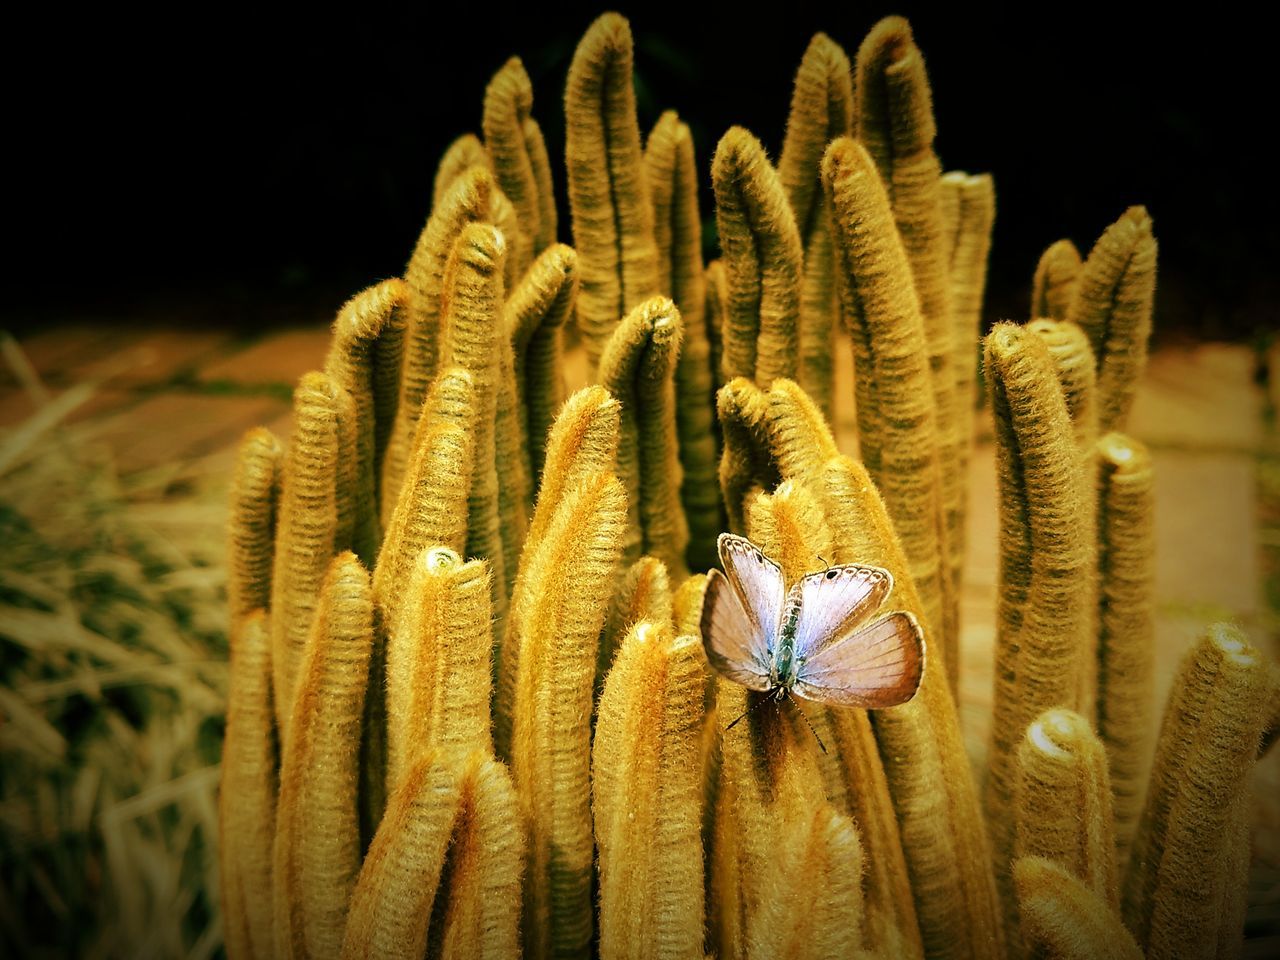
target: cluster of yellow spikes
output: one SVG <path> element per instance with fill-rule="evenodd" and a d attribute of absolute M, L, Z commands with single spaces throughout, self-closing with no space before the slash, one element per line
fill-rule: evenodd
<path fill-rule="evenodd" d="M 1247 856 L 1246 779 L 1276 702 L 1276 673 L 1228 628 L 1210 630 L 1179 675 L 1148 782 L 1151 661 L 1151 471 L 1144 451 L 1121 430 L 1149 335 L 1156 248 L 1145 212 L 1130 210 L 1083 260 L 1068 243 L 1049 248 L 1036 275 L 1033 323 L 997 325 L 984 344 L 1000 461 L 1001 578 L 993 739 L 985 787 L 975 785 L 956 716 L 958 604 L 982 294 L 994 205 L 991 178 L 941 173 L 924 62 L 904 20 L 881 21 L 850 60 L 822 34 L 805 52 L 777 167 L 751 133 L 735 127 L 719 141 L 711 167 L 722 259 L 703 265 L 694 142 L 675 113 L 664 114 L 643 144 L 634 111 L 630 26 L 615 14 L 601 16 L 578 46 L 564 94 L 573 247 L 558 243 L 552 174 L 522 64 L 509 60 L 484 94 L 483 137 L 460 137 L 440 163 L 431 215 L 404 274 L 359 294 L 340 311 L 325 368 L 301 379 L 288 452 L 264 429 L 245 437 L 233 483 L 231 529 L 232 682 L 221 790 L 224 930 L 229 957 L 842 957 L 1171 956 L 1194 938 L 1197 957 L 1238 949 Z M 914 701 L 877 714 L 813 706 L 758 711 L 728 734 L 748 692 L 710 674 L 697 632 L 702 591 L 721 529 L 748 534 L 794 579 L 824 562 L 878 564 L 895 574 L 892 607 L 914 611 L 926 629 L 929 667 Z M 836 332 L 853 340 L 860 460 L 841 454 L 831 432 Z M 592 385 L 565 397 L 565 330 L 579 334 Z"/>

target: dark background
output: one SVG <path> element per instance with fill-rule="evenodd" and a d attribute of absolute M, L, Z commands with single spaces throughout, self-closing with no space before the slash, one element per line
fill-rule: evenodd
<path fill-rule="evenodd" d="M 511 53 L 524 59 L 558 179 L 562 240 L 570 241 L 563 171 L 562 87 L 575 43 L 604 5 L 546 4 L 510 9 L 474 3 L 326 12 L 306 8 L 175 7 L 163 12 L 61 11 L 40 22 L 10 22 L 3 67 L 8 112 L 7 269 L 0 325 L 21 331 L 63 320 L 140 321 L 245 328 L 326 320 L 349 294 L 402 268 L 428 212 L 435 163 L 453 137 L 479 128 L 484 85 Z M 1131 203 L 1148 205 L 1160 244 L 1157 326 L 1160 334 L 1264 339 L 1276 324 L 1277 182 L 1272 163 L 1275 81 L 1269 27 L 1218 8 L 1203 16 L 1155 19 L 1114 9 L 1049 4 L 1002 12 L 916 5 L 835 7 L 785 0 L 760 12 L 686 5 L 676 11 L 622 3 L 635 31 L 640 123 L 645 134 L 663 108 L 675 107 L 693 128 L 699 161 L 707 170 L 717 137 L 733 122 L 750 127 L 777 157 L 794 73 L 811 33 L 825 29 L 853 57 L 863 36 L 879 16 L 896 11 L 910 17 L 932 79 L 944 166 L 995 175 L 998 204 L 987 319 L 1022 319 L 1039 251 L 1059 237 L 1070 237 L 1084 250 Z M 713 216 L 707 175 L 702 213 Z"/>

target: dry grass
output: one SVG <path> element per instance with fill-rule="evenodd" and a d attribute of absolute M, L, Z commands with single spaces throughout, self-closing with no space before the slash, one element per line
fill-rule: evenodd
<path fill-rule="evenodd" d="M 86 383 L 49 400 L 26 422 L 0 438 L 0 956 L 211 956 L 221 943 L 216 897 L 216 797 L 227 669 L 221 555 L 221 515 L 217 508 L 168 496 L 171 472 L 118 477 L 107 451 L 94 442 L 91 429 L 65 426 L 65 417 L 96 388 Z M 38 399 L 44 393 L 9 342 L 4 348 L 11 366 Z"/>

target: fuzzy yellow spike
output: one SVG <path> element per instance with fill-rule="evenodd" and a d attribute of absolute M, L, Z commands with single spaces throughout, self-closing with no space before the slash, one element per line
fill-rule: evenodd
<path fill-rule="evenodd" d="M 1044 712 L 1030 724 L 1018 748 L 1014 811 L 1016 826 L 1015 858 L 1034 856 L 1053 860 L 1079 878 L 1110 911 L 1118 911 L 1118 883 L 1113 830 L 1113 806 L 1105 751 L 1086 720 L 1074 711 L 1055 709 Z"/>
<path fill-rule="evenodd" d="M 379 514 L 377 509 L 380 466 L 397 397 L 384 392 L 388 384 L 381 382 L 377 370 L 379 343 L 384 337 L 393 342 L 403 334 L 404 311 L 409 295 L 408 286 L 397 277 L 367 289 L 346 303 L 333 323 L 330 347 L 325 363 L 325 371 L 335 384 L 350 394 L 354 402 L 355 430 L 354 465 L 356 472 L 353 548 L 364 564 L 371 566 L 375 560 L 380 538 Z"/>
<path fill-rule="evenodd" d="M 806 391 L 812 395 L 828 420 L 834 422 L 834 412 L 836 328 L 840 313 L 830 212 L 824 197 L 818 225 L 812 233 L 805 248 L 805 269 L 802 277 L 800 299 L 799 360 L 796 376 Z"/>
<path fill-rule="evenodd" d="M 315 372 L 304 375 L 294 393 L 294 430 L 286 460 L 271 583 L 270 623 L 273 678 L 273 697 L 279 730 L 286 730 L 291 711 L 292 693 L 320 590 L 330 559 L 341 546 L 339 539 L 340 461 L 339 392 L 329 377 Z"/>
<path fill-rule="evenodd" d="M 1094 447 L 1098 434 L 1098 416 L 1094 357 L 1088 339 L 1078 325 L 1070 321 L 1057 321 L 1043 318 L 1029 322 L 1025 327 L 1045 343 L 1063 393 L 1072 425 L 1075 442 L 1088 472 L 1092 473 L 1092 463 L 1095 457 Z"/>
<path fill-rule="evenodd" d="M 785 475 L 807 480 L 838 452 L 833 436 L 815 402 L 793 381 L 781 377 L 767 394 L 743 377 L 723 387 L 718 398 L 720 418 L 725 437 L 725 454 L 721 463 L 721 480 L 734 530 L 746 530 L 744 511 L 754 492 L 773 489 Z"/>
<path fill-rule="evenodd" d="M 473 474 L 475 397 L 472 377 L 463 368 L 446 368 L 433 385 L 415 430 L 415 451 L 373 575 L 374 595 L 378 613 L 378 623 L 370 672 L 371 680 L 366 705 L 366 730 L 361 798 L 365 838 L 372 836 L 385 805 L 388 783 L 386 764 L 386 638 L 398 615 L 412 604 L 410 589 L 413 566 L 424 549 L 437 544 L 458 552 L 465 548 L 467 537 L 467 504 Z"/>
<path fill-rule="evenodd" d="M 859 886 L 861 851 L 852 822 L 829 807 L 823 794 L 815 741 L 792 705 L 765 706 L 748 715 L 730 731 L 728 724 L 758 702 L 742 687 L 722 679 L 716 684 L 722 755 L 714 841 L 712 890 L 713 932 L 720 958 L 818 956 L 811 926 L 796 914 L 796 889 L 812 890 L 827 929 L 821 937 L 835 940 L 829 956 L 846 956 L 861 948 L 862 901 Z"/>
<path fill-rule="evenodd" d="M 370 360 L 371 368 L 370 378 L 374 408 L 374 444 L 375 482 L 380 502 L 387 498 L 382 486 L 385 464 L 397 415 L 408 317 L 406 305 L 408 294 L 406 289 L 405 300 L 382 325 L 377 338 L 372 344 Z"/>
<path fill-rule="evenodd" d="M 1081 273 L 1082 259 L 1076 246 L 1069 240 L 1063 239 L 1051 244 L 1039 258 L 1033 281 L 1030 318 L 1045 318 L 1064 320 L 1068 318 L 1071 304 L 1075 296 Z"/>
<path fill-rule="evenodd" d="M 489 219 L 495 185 L 492 174 L 485 167 L 473 166 L 455 178 L 433 210 L 406 269 L 405 280 L 410 292 L 406 307 L 406 328 L 397 412 L 384 461 L 381 489 L 384 525 L 395 504 L 407 465 L 413 454 L 413 436 L 423 401 L 440 365 L 439 359 L 445 270 L 457 238 L 465 226 Z"/>
<path fill-rule="evenodd" d="M 798 847 L 796 882 L 811 885 L 811 898 L 804 908 L 797 910 L 793 895 L 773 896 L 765 903 L 758 926 L 765 936 L 752 944 L 752 955 L 819 959 L 843 957 L 861 960 L 867 956 L 862 933 L 865 912 L 862 886 L 864 858 L 857 828 L 853 820 L 826 803 L 815 810 L 809 823 L 801 823 L 802 833 L 792 841 Z M 905 953 L 872 955 L 912 956 Z"/>
<path fill-rule="evenodd" d="M 335 501 L 337 520 L 335 539 L 335 550 L 354 548 L 359 515 L 367 506 L 359 502 L 359 464 L 356 457 L 339 455 L 335 460 L 334 472 Z M 337 450 L 343 452 L 355 450 L 357 445 L 358 415 L 354 398 L 325 374 L 332 385 L 336 415 Z"/>
<path fill-rule="evenodd" d="M 750 539 L 781 567 L 786 586 L 793 584 L 806 574 L 823 569 L 825 562 L 820 557 L 831 555 L 831 533 L 820 507 L 813 495 L 798 479 L 788 479 L 779 484 L 771 494 L 757 493 L 748 504 L 747 519 Z"/>
<path fill-rule="evenodd" d="M 728 296 L 722 332 L 724 380 L 745 376 L 766 390 L 777 377 L 795 377 L 798 367 L 798 329 L 803 251 L 797 226 L 782 183 L 759 141 L 747 130 L 734 126 L 721 138 L 713 158 L 712 173 L 717 222 L 726 274 Z"/>
<path fill-rule="evenodd" d="M 685 575 L 684 552 L 688 542 L 688 529 L 679 495 L 680 469 L 676 424 L 674 375 L 682 339 L 683 322 L 673 303 L 665 297 L 653 297 L 633 309 L 616 328 L 600 359 L 599 380 L 621 403 L 621 428 L 617 459 L 619 476 L 627 490 L 630 522 L 623 554 L 625 564 L 634 563 L 642 553 L 657 557 L 678 580 Z"/>
<path fill-rule="evenodd" d="M 225 946 L 229 960 L 266 960 L 274 955 L 272 891 L 272 845 L 274 840 L 278 781 L 276 736 L 272 702 L 269 634 L 264 611 L 257 610 L 236 619 L 231 632 L 229 691 L 219 793 L 219 865 Z"/>
<path fill-rule="evenodd" d="M 528 614 L 523 626 L 514 698 L 511 761 L 523 819 L 529 831 L 524 919 L 524 955 L 533 958 L 582 954 L 592 938 L 591 882 L 593 851 L 590 805 L 590 721 L 598 642 L 626 528 L 626 495 L 620 481 L 608 474 L 596 474 L 567 493 L 534 553 L 524 559 L 528 570 L 522 575 L 530 594 Z"/>
<path fill-rule="evenodd" d="M 415 453 L 381 549 L 373 580 L 378 604 L 388 624 L 393 613 L 407 608 L 406 596 L 412 567 L 423 550 L 437 543 L 456 552 L 465 552 L 467 536 L 467 506 L 473 470 L 475 393 L 473 376 L 459 366 L 443 369 L 424 404 L 415 437 Z"/>
<path fill-rule="evenodd" d="M 705 309 L 705 272 L 701 252 L 701 223 L 697 201 L 698 175 L 690 130 L 673 109 L 662 114 L 646 141 L 644 159 L 654 213 L 654 233 L 658 256 L 659 290 L 675 302 L 686 320 L 696 316 L 701 320 Z"/>
<path fill-rule="evenodd" d="M 614 660 L 619 648 L 634 625 L 642 621 L 664 627 L 673 624 L 673 601 L 670 580 L 666 567 L 657 558 L 646 556 L 641 558 L 627 569 L 614 593 L 601 641 L 597 676 L 604 677 Z M 690 633 L 697 634 L 697 626 Z"/>
<path fill-rule="evenodd" d="M 481 749 L 491 755 L 490 712 L 491 677 L 490 588 L 488 571 L 483 561 L 463 562 L 455 551 L 437 546 L 421 553 L 411 572 L 407 601 L 389 628 L 386 644 L 387 787 L 390 794 L 428 745 L 453 750 Z"/>
<path fill-rule="evenodd" d="M 805 245 L 818 225 L 823 202 L 819 172 L 820 163 L 827 144 L 838 138 L 852 134 L 854 96 L 850 62 L 844 50 L 826 34 L 821 32 L 814 35 L 807 47 L 796 74 L 784 142 L 778 164 L 778 173 L 791 206 L 800 235 Z"/>
<path fill-rule="evenodd" d="M 254 610 L 267 608 L 271 594 L 272 572 L 282 469 L 283 451 L 276 437 L 266 428 L 257 426 L 244 435 L 237 452 L 236 465 L 231 481 L 228 515 L 228 568 L 227 585 L 229 620 L 231 627 Z"/>
<path fill-rule="evenodd" d="M 1076 522 L 1086 530 L 1095 529 L 1097 514 L 1097 451 L 1098 421 L 1096 379 L 1092 350 L 1082 330 L 1073 322 L 1038 319 L 1027 323 L 1025 328 L 1041 339 L 1046 346 L 1065 400 L 1073 431 L 1082 478 L 1081 512 Z M 1086 538 L 1085 547 L 1088 555 L 1084 561 L 1088 579 L 1087 600 L 1091 613 L 1082 627 L 1082 646 L 1078 663 L 1079 688 L 1074 706 L 1083 716 L 1094 717 L 1098 680 L 1098 594 L 1096 538 Z"/>
<path fill-rule="evenodd" d="M 495 185 L 492 194 L 488 221 L 497 228 L 503 238 L 504 245 L 509 253 L 509 242 L 506 238 L 513 237 L 518 238 L 520 234 L 519 220 L 514 206 L 502 191 Z M 503 261 L 503 291 L 514 288 L 522 273 L 516 260 L 507 254 Z"/>
<path fill-rule="evenodd" d="M 723 372 L 725 368 L 723 341 L 729 297 L 727 276 L 723 261 L 717 259 L 708 264 L 705 274 L 706 286 L 706 328 L 711 354 L 711 367 L 713 375 L 713 383 L 717 394 L 727 381 Z"/>
<path fill-rule="evenodd" d="M 657 248 L 654 239 L 653 212 L 648 192 L 632 82 L 633 42 L 629 22 L 617 13 L 605 13 L 594 22 L 576 48 L 565 91 L 566 158 L 574 243 L 581 262 L 581 291 L 576 311 L 592 370 L 598 362 L 611 333 L 621 317 L 658 290 Z"/>
<path fill-rule="evenodd" d="M 527 484 L 531 495 L 542 475 L 548 433 L 563 402 L 565 392 L 562 365 L 562 333 L 565 323 L 572 315 L 578 292 L 577 254 L 564 244 L 555 244 L 545 249 L 509 296 L 504 309 L 504 326 L 512 348 L 516 393 L 523 429 Z"/>
<path fill-rule="evenodd" d="M 600 871 L 600 957 L 605 958 L 648 958 L 690 956 L 702 948 L 704 919 L 701 826 L 701 751 L 705 659 L 697 636 L 674 637 L 668 621 L 639 621 L 628 633 L 607 676 L 600 702 L 592 758 L 593 810 Z"/>
<path fill-rule="evenodd" d="M 511 780 L 504 767 L 478 750 L 466 755 L 431 749 L 421 756 L 406 774 L 368 851 L 353 894 L 342 952 L 344 960 L 387 958 L 410 960 L 428 955 L 449 958 L 510 958 L 519 954 L 520 875 L 523 846 Z"/>
<path fill-rule="evenodd" d="M 1062 865 L 1040 857 L 1029 857 L 1018 860 L 1012 868 L 1019 901 L 1023 934 L 1027 942 L 1055 960 L 1143 960 L 1143 954 L 1133 937 L 1103 900 Z"/>
<path fill-rule="evenodd" d="M 342 960 L 391 957 L 407 959 L 425 957 L 432 911 L 461 798 L 456 765 L 430 749 L 405 774 L 388 804 L 387 810 L 362 865 L 354 889 L 342 949 Z"/>
<path fill-rule="evenodd" d="M 859 895 L 865 899 L 864 941 L 877 955 L 919 959 L 925 956 L 899 825 L 895 815 L 884 766 L 878 753 L 874 730 L 867 714 L 854 710 L 828 709 L 825 714 L 805 708 L 815 726 L 823 723 L 823 738 L 833 762 L 824 766 L 825 787 L 835 810 L 848 816 L 858 829 L 862 848 L 865 852 L 862 888 Z"/>
<path fill-rule="evenodd" d="M 273 873 L 276 956 L 298 958 L 337 957 L 341 948 L 346 916 L 362 855 L 358 791 L 362 721 L 373 636 L 373 606 L 369 577 L 353 553 L 343 553 L 329 564 L 302 662 L 282 752 Z"/>
<path fill-rule="evenodd" d="M 539 229 L 534 245 L 535 255 L 539 255 L 558 241 L 558 213 L 551 169 L 546 145 L 541 129 L 536 120 L 531 117 L 525 121 L 523 129 L 535 181 L 538 186 L 540 208 Z"/>
<path fill-rule="evenodd" d="M 926 957 L 1003 957 L 1003 932 L 988 840 L 949 685 L 933 658 L 933 632 L 925 623 L 927 663 L 920 690 L 908 704 L 874 713 L 874 728 L 899 827 Z M 880 566 L 893 573 L 895 585 L 885 607 L 921 613 L 921 601 L 907 567 L 907 560 L 886 508 L 864 465 L 841 455 L 826 464 L 819 495 L 832 530 L 836 563 L 857 562 Z"/>
<path fill-rule="evenodd" d="M 707 300 L 706 277 L 701 251 L 702 232 L 698 206 L 698 175 L 691 132 L 674 111 L 666 111 L 651 132 L 646 145 L 645 160 L 655 218 L 655 239 L 658 247 L 659 290 L 673 300 L 683 320 L 683 336 L 676 372 L 676 404 L 679 459 L 684 472 L 680 495 L 689 526 L 689 545 L 686 559 L 692 569 L 706 569 L 716 562 L 716 537 L 724 527 L 719 494 L 716 440 L 713 430 L 715 403 L 715 374 L 706 317 Z"/>
<path fill-rule="evenodd" d="M 520 956 L 521 878 L 524 864 L 525 838 L 519 819 L 518 800 L 510 774 L 505 765 L 473 751 L 463 769 L 462 804 L 446 866 L 449 887 L 442 913 L 438 940 L 441 960 L 503 960 Z"/>
<path fill-rule="evenodd" d="M 1150 458 L 1143 444 L 1113 432 L 1098 442 L 1097 502 L 1098 506 L 1097 547 L 1099 582 L 1099 616 L 1096 726 L 1108 755 L 1114 799 L 1117 854 L 1121 867 L 1125 864 L 1139 816 L 1147 780 L 1155 659 L 1154 482 Z"/>
<path fill-rule="evenodd" d="M 902 846 L 887 784 L 867 712 L 797 703 L 827 748 L 817 757 L 826 796 L 833 808 L 858 823 L 867 859 L 866 895 L 868 902 L 866 937 L 871 947 L 902 957 L 923 955 Z M 750 538 L 779 564 L 789 585 L 807 573 L 821 570 L 838 551 L 818 501 L 797 476 L 780 484 L 772 495 L 758 494 L 749 507 Z M 776 382 L 770 397 L 788 388 L 804 396 L 793 383 L 784 380 Z M 799 429 L 784 430 L 795 444 L 800 442 Z M 821 480 L 821 468 L 807 476 Z"/>
<path fill-rule="evenodd" d="M 1242 931 L 1232 925 L 1241 917 L 1237 899 L 1246 886 L 1247 859 L 1234 855 L 1259 743 L 1273 708 L 1269 664 L 1232 625 L 1218 624 L 1211 627 L 1184 659 L 1171 691 L 1157 745 L 1150 782 L 1124 882 L 1122 906 L 1125 923 L 1149 959 L 1182 956 L 1213 956 L 1223 943 L 1228 954 L 1238 952 Z"/>
<path fill-rule="evenodd" d="M 697 635 L 700 631 L 700 614 L 707 581 L 707 574 L 695 573 L 685 580 L 676 590 L 672 598 L 671 620 L 678 635 Z"/>
<path fill-rule="evenodd" d="M 1023 730 L 1040 712 L 1053 707 L 1075 708 L 1079 698 L 1081 667 L 1094 615 L 1090 603 L 1094 551 L 1089 529 L 1080 522 L 1086 506 L 1085 482 L 1067 408 L 1048 347 L 1037 335 L 1015 324 L 998 324 L 986 338 L 985 369 L 990 391 L 997 446 L 1000 524 L 1000 541 L 995 680 L 989 768 L 984 795 L 1004 903 L 1013 912 L 1015 902 L 1008 868 L 1015 838 L 1011 813 L 1015 778 L 1014 755 Z"/>
<path fill-rule="evenodd" d="M 799 317 L 799 357 L 798 380 L 823 411 L 828 420 L 832 420 L 834 380 L 833 331 L 839 313 L 831 238 L 830 210 L 820 181 L 820 162 L 826 146 L 834 139 L 852 134 L 853 88 L 850 62 L 844 50 L 822 32 L 812 37 L 797 71 L 784 143 L 777 167 L 797 225 L 804 254 Z"/>
<path fill-rule="evenodd" d="M 774 456 L 783 475 L 809 479 L 814 477 L 828 460 L 838 455 L 839 451 L 827 421 L 814 400 L 794 381 L 781 379 L 775 382 L 767 397 L 768 422 Z"/>
<path fill-rule="evenodd" d="M 932 145 L 936 134 L 930 87 L 923 58 L 905 18 L 888 16 L 876 24 L 861 45 L 857 55 L 855 121 L 858 139 L 865 145 L 883 181 L 909 266 L 923 322 L 935 411 L 940 485 L 946 527 L 945 554 L 949 565 L 960 557 L 949 544 L 961 538 L 964 476 L 958 472 L 966 439 L 959 433 L 950 277 L 949 246 L 943 230 L 941 167 Z M 953 589 L 944 598 L 944 624 L 949 675 L 955 692 L 959 597 Z"/>
<path fill-rule="evenodd" d="M 976 387 L 983 319 L 982 315 L 989 253 L 995 216 L 995 196 L 993 180 L 989 174 L 969 175 L 962 172 L 948 172 L 941 179 L 944 207 L 949 203 L 956 211 L 944 238 L 950 250 L 948 271 L 952 308 L 952 334 L 955 386 L 956 434 L 958 438 L 958 475 L 961 488 L 959 524 L 948 542 L 953 589 L 962 585 L 966 541 L 967 481 L 974 438 L 974 415 L 978 400 Z"/>
<path fill-rule="evenodd" d="M 1100 428 L 1104 431 L 1122 429 L 1146 365 L 1148 341 L 1151 333 L 1156 271 L 1157 245 L 1153 235 L 1151 218 L 1144 207 L 1134 206 L 1100 236 L 1083 265 L 1068 316 L 1087 333 L 1097 362 Z"/>
<path fill-rule="evenodd" d="M 1253 824 L 1258 804 L 1248 790 L 1241 792 L 1228 815 L 1229 825 L 1221 851 L 1220 874 L 1224 884 L 1219 917 L 1217 943 L 1217 957 L 1234 958 L 1244 954 L 1245 940 L 1243 936 L 1252 898 L 1250 876 L 1253 866 Z M 1163 940 L 1162 945 L 1170 957 L 1174 955 L 1168 948 L 1177 943 L 1171 936 Z M 1274 711 L 1275 700 L 1273 695 L 1272 703 Z"/>
<path fill-rule="evenodd" d="M 532 560 L 551 526 L 562 501 L 594 476 L 614 471 L 619 436 L 620 404 L 602 386 L 592 386 L 579 391 L 568 399 L 549 433 L 545 466 L 535 509 L 521 555 L 520 570 L 512 597 L 511 610 L 499 651 L 494 716 L 495 743 L 500 756 L 510 757 L 512 724 L 520 657 L 525 635 L 532 627 L 531 616 L 538 600 L 539 585 L 531 579 Z"/>
<path fill-rule="evenodd" d="M 947 554 L 946 503 L 939 462 L 942 447 L 924 326 L 906 255 L 895 230 L 885 191 L 870 155 L 859 143 L 845 137 L 829 146 L 823 161 L 823 183 L 832 204 L 844 320 L 854 340 L 860 452 L 883 497 L 903 543 L 923 605 L 922 612 L 936 642 L 932 655 L 941 659 L 954 690 L 958 667 L 956 638 L 945 612 L 950 609 L 950 567 L 942 561 Z"/>
<path fill-rule="evenodd" d="M 1280 663 L 1272 661 L 1269 673 L 1272 692 L 1270 696 L 1272 708 L 1259 745 L 1259 759 L 1267 755 L 1280 737 Z"/>
<path fill-rule="evenodd" d="M 505 594 L 509 597 L 514 584 L 516 561 L 527 529 L 532 489 L 530 478 L 526 421 L 515 375 L 515 358 L 511 340 L 507 335 L 501 306 L 496 321 L 497 328 L 498 378 L 494 429 L 495 459 L 499 479 L 498 502 L 504 556 Z"/>
<path fill-rule="evenodd" d="M 724 450 L 719 468 L 721 489 L 731 531 L 742 533 L 746 531 L 745 512 L 746 504 L 754 492 L 771 489 L 781 480 L 770 447 L 767 395 L 748 378 L 736 378 L 722 387 L 717 396 L 718 414 L 724 437 Z"/>
<path fill-rule="evenodd" d="M 457 137 L 445 151 L 439 163 L 433 186 L 433 210 L 441 204 L 443 199 L 450 189 L 461 176 L 473 167 L 483 167 L 489 164 L 489 154 L 480 138 L 471 132 Z"/>
<path fill-rule="evenodd" d="M 518 223 L 518 234 L 508 238 L 517 276 L 521 276 L 541 248 L 537 244 L 544 234 L 541 222 L 544 205 L 526 131 L 538 128 L 530 113 L 533 101 L 532 85 L 520 57 L 511 57 L 490 81 L 485 93 L 483 126 L 485 143 L 498 185 L 514 207 Z"/>
<path fill-rule="evenodd" d="M 621 405 L 604 387 L 596 385 L 585 388 L 573 394 L 558 413 L 548 437 L 546 462 L 533 517 L 526 540 L 526 551 L 541 540 L 552 521 L 562 499 L 593 475 L 615 470 L 621 418 Z"/>
<path fill-rule="evenodd" d="M 475 456 L 468 500 L 468 531 L 466 554 L 488 560 L 492 577 L 495 618 L 500 622 L 506 615 L 508 597 L 506 565 L 514 562 L 524 535 L 524 492 L 518 476 L 519 462 L 498 461 L 499 448 L 510 454 L 510 442 L 499 445 L 498 393 L 500 389 L 500 349 L 506 338 L 500 331 L 503 291 L 501 278 L 506 252 L 502 234 L 490 224 L 479 223 L 466 225 L 458 235 L 444 277 L 440 347 L 440 362 L 460 366 L 470 374 L 474 385 Z"/>

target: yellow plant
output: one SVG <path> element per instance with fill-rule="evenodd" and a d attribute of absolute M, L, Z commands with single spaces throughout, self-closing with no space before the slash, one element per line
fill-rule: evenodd
<path fill-rule="evenodd" d="M 1247 850 L 1246 777 L 1274 711 L 1277 673 L 1227 628 L 1213 628 L 1175 687 L 1144 806 L 1152 665 L 1152 469 L 1143 449 L 1120 433 L 1147 347 L 1156 251 L 1149 218 L 1137 207 L 1108 230 L 1083 264 L 1073 246 L 1057 244 L 1040 260 L 1028 324 L 998 324 L 982 342 L 999 469 L 1000 574 L 992 744 L 981 786 L 965 754 L 955 696 L 960 668 L 958 606 L 983 289 L 995 200 L 991 178 L 941 171 L 925 63 L 905 20 L 883 20 L 850 59 L 823 34 L 803 54 L 777 168 L 753 133 L 736 127 L 719 139 L 710 168 L 722 257 L 704 265 L 693 136 L 674 112 L 663 113 L 641 149 L 627 20 L 607 13 L 586 32 L 571 65 L 564 101 L 572 247 L 558 243 L 550 172 L 524 66 L 509 59 L 484 93 L 482 136 L 459 137 L 440 162 L 432 211 L 403 276 L 368 289 L 341 310 L 325 370 L 302 378 L 288 452 L 264 430 L 246 436 L 233 482 L 230 533 L 232 680 L 221 804 L 224 923 L 229 957 L 879 957 L 1164 956 L 1184 942 L 1227 953 L 1239 942 Z M 835 563 L 875 564 L 895 578 L 889 607 L 914 612 L 925 630 L 927 666 L 913 701 L 874 713 L 794 701 L 777 706 L 711 673 L 698 636 L 707 570 L 722 529 L 750 536 L 792 580 Z M 830 359 L 841 328 L 853 341 L 859 460 L 843 454 L 829 423 L 837 385 Z M 576 324 L 592 384 L 566 397 L 564 328 Z"/>

